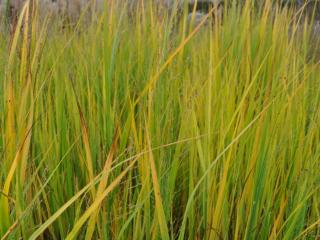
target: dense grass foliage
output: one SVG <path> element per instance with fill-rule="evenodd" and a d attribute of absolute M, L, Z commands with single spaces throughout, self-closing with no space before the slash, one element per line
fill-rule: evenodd
<path fill-rule="evenodd" d="M 266 4 L 260 13 L 254 11 L 249 1 L 241 10 L 235 6 L 225 10 L 223 19 L 209 19 L 213 24 L 203 21 L 192 29 L 183 16 L 180 20 L 157 11 L 157 7 L 149 5 L 139 6 L 129 14 L 126 7 L 111 1 L 104 15 L 90 19 L 82 18 L 73 27 L 65 26 L 58 20 L 37 20 L 37 14 L 26 4 L 13 32 L 7 34 L 1 31 L 0 46 L 0 155 L 1 159 L 0 180 L 0 236 L 4 239 L 252 239 L 314 239 L 319 236 L 320 210 L 320 78 L 319 56 L 313 54 L 314 45 L 310 44 L 311 27 L 299 21 L 299 15 Z"/>

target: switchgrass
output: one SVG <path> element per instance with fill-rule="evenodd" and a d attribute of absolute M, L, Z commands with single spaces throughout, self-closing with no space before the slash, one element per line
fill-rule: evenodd
<path fill-rule="evenodd" d="M 242 8 L 234 6 L 224 10 L 224 19 L 208 19 L 216 22 L 211 26 L 206 19 L 193 29 L 183 15 L 179 20 L 151 4 L 140 4 L 130 13 L 127 5 L 111 0 L 104 14 L 89 19 L 84 14 L 73 27 L 63 25 L 59 20 L 39 19 L 35 6 L 25 4 L 12 35 L 1 31 L 0 46 L 0 127 L 1 185 L 0 206 L 0 236 L 4 239 L 253 239 L 315 239 L 320 233 L 320 127 L 320 77 L 319 56 L 313 55 L 314 42 L 310 42 L 311 27 L 298 19 L 299 15 L 273 6 L 267 1 L 260 13 L 253 11 L 249 0 Z"/>

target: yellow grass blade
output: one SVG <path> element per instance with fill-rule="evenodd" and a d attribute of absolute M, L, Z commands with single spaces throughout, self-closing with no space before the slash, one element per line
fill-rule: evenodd
<path fill-rule="evenodd" d="M 159 224 L 161 236 L 161 239 L 168 240 L 170 239 L 169 235 L 169 231 L 167 226 L 166 219 L 163 206 L 162 201 L 159 183 L 158 179 L 157 172 L 153 156 L 150 139 L 148 129 L 146 135 L 147 139 L 147 141 L 149 152 L 149 159 L 150 167 L 152 178 L 153 185 L 155 198 L 155 209 Z"/>
<path fill-rule="evenodd" d="M 92 187 L 105 176 L 101 173 L 98 175 L 91 181 L 86 185 L 71 198 L 61 207 L 53 214 L 30 236 L 29 240 L 36 240 L 55 220 L 63 214 L 67 208 L 68 208 L 86 192 Z M 137 160 L 139 158 L 134 158 L 131 162 L 131 164 L 124 171 L 125 173 L 130 170 L 130 169 L 134 164 Z M 115 180 L 119 181 L 119 175 L 112 183 L 114 188 L 115 182 Z M 110 186 L 105 190 L 103 194 L 108 190 L 109 191 L 110 189 L 111 183 Z M 97 198 L 95 201 L 96 202 Z"/>
<path fill-rule="evenodd" d="M 164 71 L 173 61 L 178 54 L 183 50 L 186 45 L 202 27 L 213 12 L 216 8 L 216 7 L 210 10 L 203 18 L 200 22 L 189 35 L 188 35 L 168 58 L 165 63 L 161 66 L 157 73 L 153 76 L 144 88 L 134 103 L 135 106 L 140 100 L 149 90 L 153 88 L 156 82 L 160 76 Z"/>
<path fill-rule="evenodd" d="M 86 157 L 86 165 L 89 178 L 89 181 L 92 181 L 94 178 L 93 163 L 91 151 L 90 146 L 89 138 L 88 127 L 85 120 L 84 115 L 81 108 L 76 92 L 74 86 L 74 84 L 71 80 L 72 89 L 74 93 L 76 100 L 78 110 L 80 117 L 80 121 L 82 134 L 82 138 L 85 149 Z M 93 187 L 91 191 L 92 196 L 93 198 L 95 194 L 95 190 Z"/>
<path fill-rule="evenodd" d="M 113 157 L 117 147 L 118 133 L 117 131 L 116 133 L 113 142 L 103 169 L 105 176 L 101 181 L 99 184 L 96 196 L 100 196 L 103 192 L 105 189 L 107 184 L 110 171 L 112 164 Z M 85 239 L 89 240 L 93 238 L 92 237 L 94 231 L 97 218 L 99 211 L 99 207 L 91 216 L 89 220 L 88 226 L 86 234 Z"/>
<path fill-rule="evenodd" d="M 311 230 L 316 227 L 319 228 L 320 226 L 320 217 L 318 220 L 309 226 L 295 238 L 295 240 L 300 239 Z"/>
<path fill-rule="evenodd" d="M 277 217 L 274 223 L 269 240 L 277 239 L 275 238 L 277 231 L 281 225 L 279 224 L 281 224 L 283 220 L 283 216 L 285 212 L 283 211 L 285 211 L 285 207 L 287 203 L 287 199 L 283 197 L 281 202 L 279 212 Z"/>
<path fill-rule="evenodd" d="M 101 203 L 114 188 L 119 184 L 122 179 L 128 172 L 133 166 L 137 160 L 136 158 L 135 160 L 131 162 L 129 166 L 124 170 L 122 171 L 118 177 L 116 177 L 114 181 L 110 183 L 110 184 L 100 195 L 96 197 L 94 201 L 91 205 L 79 219 L 74 225 L 72 230 L 68 235 L 65 240 L 70 240 L 75 239 L 77 234 L 83 225 L 87 220 L 99 207 Z"/>
<path fill-rule="evenodd" d="M 33 116 L 31 113 L 29 120 L 29 124 L 30 128 L 26 130 L 25 136 L 21 145 L 12 163 L 9 171 L 4 184 L 3 191 L 4 195 L 9 195 L 10 187 L 15 173 L 19 163 L 21 161 L 21 157 L 25 159 L 28 152 L 28 150 L 30 146 L 30 141 L 32 129 L 32 124 Z M 10 218 L 10 213 L 8 198 L 1 196 L 0 198 L 1 202 L 0 209 L 1 207 L 2 214 L 1 218 L 2 220 L 1 224 L 2 224 L 6 227 L 8 227 L 10 223 L 9 216 Z"/>

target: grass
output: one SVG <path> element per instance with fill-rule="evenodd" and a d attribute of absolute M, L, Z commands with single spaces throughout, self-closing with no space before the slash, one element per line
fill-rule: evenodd
<path fill-rule="evenodd" d="M 37 11 L 26 4 L 11 35 L 1 31 L 0 46 L 0 154 L 1 158 L 0 183 L 0 239 L 253 239 L 316 239 L 320 234 L 320 127 L 319 56 L 312 54 L 311 28 L 290 11 L 272 8 L 268 0 L 260 13 L 253 10 L 249 1 L 240 9 L 235 6 L 224 10 L 225 17 L 211 27 L 202 22 L 191 30 L 183 15 L 179 22 L 166 14 L 159 15 L 158 9 L 151 4 L 139 5 L 133 14 L 127 14 L 129 9 L 112 0 L 104 14 L 89 21 L 84 14 L 73 27 L 62 28 L 62 21 L 47 18 L 39 21 Z"/>

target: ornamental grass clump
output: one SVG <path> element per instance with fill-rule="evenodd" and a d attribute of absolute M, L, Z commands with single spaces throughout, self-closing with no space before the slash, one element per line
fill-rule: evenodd
<path fill-rule="evenodd" d="M 283 9 L 267 1 L 260 11 L 253 8 L 249 0 L 242 6 L 233 5 L 224 9 L 223 17 L 217 19 L 210 12 L 196 25 L 190 25 L 187 20 L 188 13 L 182 14 L 178 20 L 174 12 L 161 11 L 155 4 L 140 2 L 133 10 L 121 1 L 109 1 L 103 14 L 88 16 L 86 8 L 76 24 L 69 25 L 62 19 L 39 17 L 36 5 L 25 4 L 13 30 L 2 29 L 0 41 L 0 155 L 1 159 L 0 180 L 0 239 L 257 239 L 316 239 L 320 233 L 320 143 L 320 77 L 319 57 L 311 50 L 316 46 L 309 40 L 314 28 L 289 9 Z"/>

